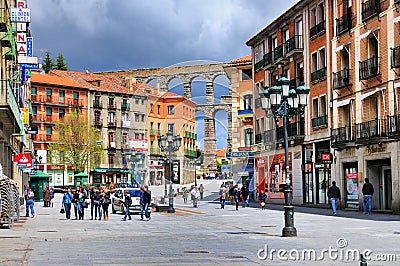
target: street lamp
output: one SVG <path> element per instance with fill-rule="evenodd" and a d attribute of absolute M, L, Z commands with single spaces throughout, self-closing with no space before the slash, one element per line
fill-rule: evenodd
<path fill-rule="evenodd" d="M 171 158 L 172 154 L 179 150 L 181 143 L 182 138 L 178 135 L 173 137 L 173 133 L 170 131 L 167 132 L 167 138 L 163 135 L 159 137 L 158 142 L 159 147 L 161 151 L 166 152 L 167 156 L 165 156 L 165 165 L 169 164 L 169 180 L 170 184 L 169 189 L 169 207 L 167 212 L 170 213 L 174 213 L 175 211 L 173 205 L 172 183 L 173 166 L 173 162 Z"/>
<path fill-rule="evenodd" d="M 200 158 L 195 158 L 191 160 L 190 159 L 190 164 L 194 166 L 194 183 L 196 187 L 197 185 L 197 175 L 196 173 L 197 167 L 201 162 Z"/>
<path fill-rule="evenodd" d="M 302 115 L 307 104 L 307 99 L 310 89 L 302 85 L 296 88 L 290 84 L 290 80 L 285 77 L 281 77 L 278 81 L 278 86 L 274 86 L 270 88 L 265 87 L 261 94 L 265 97 L 262 100 L 263 109 L 264 107 L 267 111 L 267 117 L 274 117 L 276 121 L 281 117 L 283 120 L 284 139 L 285 157 L 285 172 L 286 182 L 284 191 L 285 201 L 284 212 L 285 222 L 285 226 L 282 231 L 282 237 L 290 237 L 297 236 L 297 231 L 294 225 L 294 208 L 292 205 L 292 193 L 291 182 L 289 174 L 289 159 L 288 152 L 289 148 L 287 127 L 288 119 L 298 115 Z"/>
<path fill-rule="evenodd" d="M 131 168 L 131 174 L 132 182 L 134 179 L 139 186 L 141 181 L 140 179 L 139 182 L 135 180 L 135 163 L 136 163 L 142 160 L 144 154 L 135 150 L 134 148 L 130 148 L 128 144 L 127 144 L 124 151 L 128 158 Z M 121 178 L 121 185 L 125 185 L 126 181 L 124 178 Z"/>

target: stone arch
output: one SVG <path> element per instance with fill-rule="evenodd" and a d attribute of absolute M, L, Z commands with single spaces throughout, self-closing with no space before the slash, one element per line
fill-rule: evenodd
<path fill-rule="evenodd" d="M 168 86 L 168 91 L 179 95 L 184 96 L 184 84 L 182 79 L 178 77 L 170 77 L 172 78 L 168 79 L 167 88 Z"/>

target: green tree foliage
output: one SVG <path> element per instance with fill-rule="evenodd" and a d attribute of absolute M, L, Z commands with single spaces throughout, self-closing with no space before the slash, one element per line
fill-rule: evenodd
<path fill-rule="evenodd" d="M 103 150 L 101 146 L 96 145 L 96 141 L 101 139 L 101 135 L 99 130 L 91 125 L 88 120 L 86 115 L 78 112 L 73 112 L 59 121 L 58 121 L 54 127 L 53 136 L 58 137 L 58 141 L 49 144 L 49 161 L 53 164 L 57 164 L 71 166 L 76 173 L 99 166 L 103 156 Z"/>
<path fill-rule="evenodd" d="M 42 64 L 42 68 L 45 72 L 46 73 L 47 73 L 54 68 L 54 64 L 52 58 L 50 56 L 50 52 L 48 51 L 46 51 L 45 58 L 43 60 Z"/>
<path fill-rule="evenodd" d="M 60 53 L 57 58 L 56 61 L 56 66 L 55 66 L 57 70 L 67 71 L 69 70 L 67 64 L 65 62 L 63 55 Z"/>

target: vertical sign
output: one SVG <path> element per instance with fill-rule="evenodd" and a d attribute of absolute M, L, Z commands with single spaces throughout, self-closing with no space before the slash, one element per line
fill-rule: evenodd
<path fill-rule="evenodd" d="M 28 37 L 26 38 L 27 44 L 27 46 L 26 55 L 32 57 L 33 55 L 33 39 L 32 37 Z"/>

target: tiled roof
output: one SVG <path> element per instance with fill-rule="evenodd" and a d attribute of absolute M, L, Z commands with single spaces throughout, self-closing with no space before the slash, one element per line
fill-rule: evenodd
<path fill-rule="evenodd" d="M 216 152 L 216 156 L 219 157 L 225 157 L 226 155 L 226 151 L 227 153 L 228 149 L 217 149 Z"/>
<path fill-rule="evenodd" d="M 141 84 L 133 83 L 132 85 L 132 89 L 129 89 L 125 84 L 125 79 L 105 75 L 95 74 L 83 72 L 63 71 L 57 70 L 52 70 L 48 73 L 51 75 L 64 77 L 74 81 L 86 87 L 90 90 L 107 92 L 114 93 L 133 94 L 137 94 L 136 91 Z"/>
<path fill-rule="evenodd" d="M 40 74 L 32 72 L 31 79 L 31 83 L 36 83 L 50 85 L 54 85 L 67 87 L 82 88 L 82 89 L 87 88 L 87 87 L 67 78 L 60 76 L 55 76 L 47 74 Z"/>
<path fill-rule="evenodd" d="M 251 63 L 252 59 L 252 57 L 250 53 L 249 55 L 247 55 L 243 57 L 232 60 L 231 63 L 235 64 L 238 63 Z"/>

